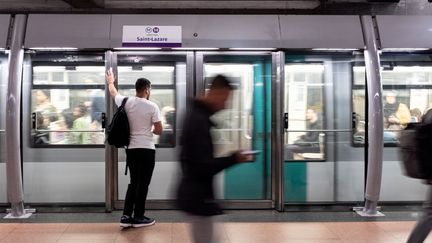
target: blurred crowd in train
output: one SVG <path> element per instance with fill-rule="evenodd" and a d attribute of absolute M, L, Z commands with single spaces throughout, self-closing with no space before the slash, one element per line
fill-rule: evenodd
<path fill-rule="evenodd" d="M 89 100 L 82 102 L 71 109 L 66 109 L 59 111 L 52 103 L 50 98 L 51 96 L 48 90 L 35 90 L 36 104 L 33 110 L 36 116 L 36 126 L 34 137 L 34 144 L 104 144 L 104 134 L 102 130 L 102 112 L 106 109 L 103 95 L 93 94 L 89 95 Z"/>

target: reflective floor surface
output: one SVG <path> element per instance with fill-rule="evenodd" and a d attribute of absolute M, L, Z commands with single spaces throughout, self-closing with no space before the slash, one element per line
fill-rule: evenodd
<path fill-rule="evenodd" d="M 224 243 L 324 243 L 359 242 L 372 243 L 377 242 L 400 243 L 405 242 L 419 214 L 413 211 L 385 212 L 386 216 L 377 218 L 363 218 L 352 212 L 287 212 L 281 213 L 270 210 L 236 210 L 227 212 L 224 216 L 216 218 L 217 223 L 215 223 L 218 242 Z M 129 243 L 152 242 L 159 243 L 187 243 L 192 242 L 186 216 L 180 212 L 172 210 L 149 210 L 146 215 L 156 218 L 157 222 L 154 226 L 140 228 L 120 229 L 118 222 L 121 212 L 107 213 L 36 213 L 30 219 L 20 220 L 12 220 L 2 219 L 6 214 L 0 214 L 0 243 Z M 432 242 L 432 237 L 425 242 Z"/>

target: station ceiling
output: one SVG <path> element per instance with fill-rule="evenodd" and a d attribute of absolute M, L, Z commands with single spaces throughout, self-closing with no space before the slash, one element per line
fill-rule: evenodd
<path fill-rule="evenodd" d="M 283 14 L 385 14 L 408 15 L 427 15 L 432 14 L 432 0 L 292 0 L 284 1 L 280 0 L 260 1 L 256 0 L 248 1 L 240 1 L 236 0 L 228 1 L 219 0 L 213 1 L 200 0 L 190 1 L 161 1 L 133 0 L 0 0 L 0 13 L 104 13 L 137 14 L 141 13 L 146 14 L 183 14 Z"/>

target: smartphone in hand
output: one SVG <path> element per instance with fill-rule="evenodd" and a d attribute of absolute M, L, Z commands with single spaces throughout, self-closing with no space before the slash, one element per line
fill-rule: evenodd
<path fill-rule="evenodd" d="M 241 154 L 246 155 L 256 155 L 260 153 L 262 151 L 258 150 L 244 150 L 246 151 L 242 151 Z"/>
<path fill-rule="evenodd" d="M 255 155 L 260 153 L 260 151 L 256 150 L 247 150 L 243 151 L 239 151 L 237 156 L 238 162 L 242 163 L 243 162 L 254 162 L 255 160 Z"/>

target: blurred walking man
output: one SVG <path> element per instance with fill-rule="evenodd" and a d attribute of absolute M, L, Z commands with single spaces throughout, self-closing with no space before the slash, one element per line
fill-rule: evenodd
<path fill-rule="evenodd" d="M 227 157 L 214 158 L 214 148 L 210 132 L 210 130 L 214 125 L 210 118 L 215 113 L 225 108 L 227 102 L 232 94 L 233 87 L 227 79 L 223 75 L 218 75 L 212 81 L 209 92 L 205 96 L 197 98 L 191 102 L 191 108 L 187 113 L 183 125 L 183 133 L 181 137 L 181 150 L 180 159 L 182 171 L 182 177 L 177 192 L 178 204 L 180 209 L 192 215 L 192 230 L 193 238 L 195 243 L 209 243 L 214 242 L 213 235 L 213 224 L 210 216 L 222 214 L 222 210 L 215 201 L 213 185 L 213 179 L 216 174 L 226 168 L 240 162 L 251 161 L 251 156 L 245 155 L 238 151 Z"/>

